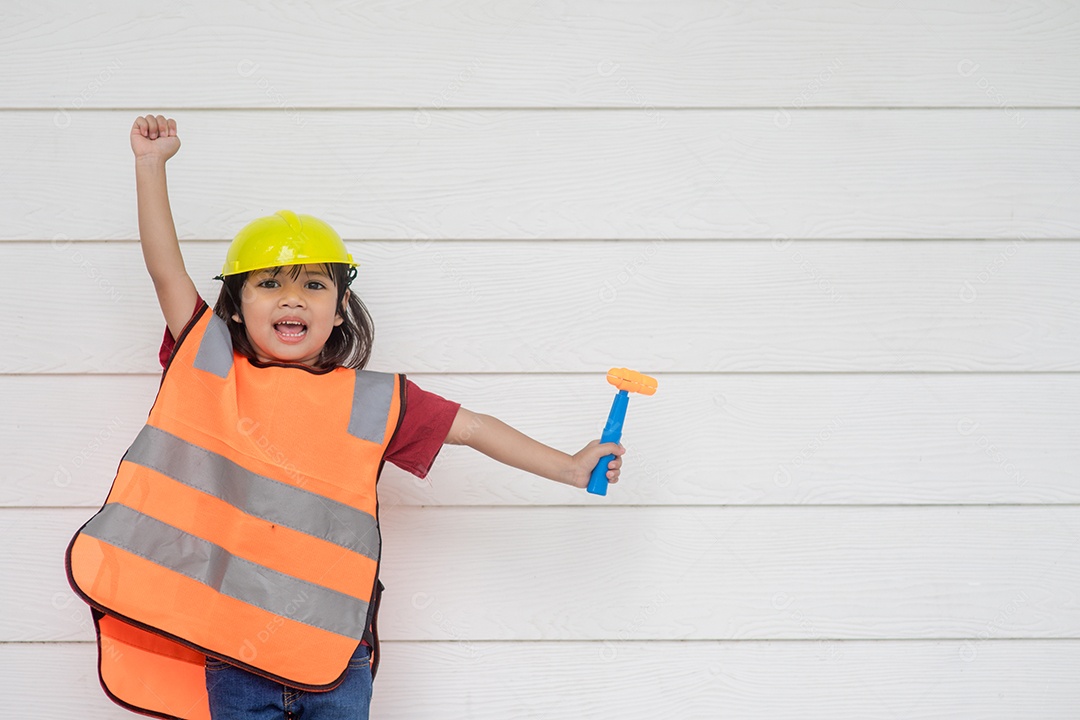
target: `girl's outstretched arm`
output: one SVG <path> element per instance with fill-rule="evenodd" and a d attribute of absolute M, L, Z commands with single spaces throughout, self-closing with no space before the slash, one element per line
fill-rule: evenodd
<path fill-rule="evenodd" d="M 136 179 L 140 241 L 146 266 L 153 282 L 162 312 L 172 335 L 178 337 L 191 316 L 198 298 L 198 291 L 186 271 L 176 233 L 168 197 L 165 168 L 166 161 L 176 153 L 180 146 L 175 120 L 161 116 L 148 115 L 136 119 L 131 131 L 131 144 L 136 160 Z"/>
<path fill-rule="evenodd" d="M 445 442 L 451 444 L 467 445 L 503 463 L 552 480 L 582 488 L 587 487 L 592 469 L 604 455 L 615 454 L 616 458 L 609 463 L 608 478 L 611 483 L 617 482 L 625 448 L 620 444 L 591 441 L 581 450 L 572 456 L 538 442 L 491 416 L 471 412 L 463 407 L 459 409 Z"/>

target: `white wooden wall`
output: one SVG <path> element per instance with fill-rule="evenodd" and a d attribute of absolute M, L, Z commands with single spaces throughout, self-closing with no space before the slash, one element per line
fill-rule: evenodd
<path fill-rule="evenodd" d="M 61 558 L 68 537 L 98 506 L 155 393 L 161 320 L 139 253 L 128 129 L 135 115 L 158 110 L 178 118 L 183 147 L 169 167 L 173 205 L 189 268 L 208 298 L 228 239 L 246 220 L 285 207 L 324 216 L 344 234 L 362 263 L 358 287 L 377 320 L 375 369 L 403 371 L 420 384 L 572 453 L 600 432 L 612 395 L 603 373 L 618 364 L 658 376 L 659 394 L 630 401 L 623 480 L 601 499 L 520 473 L 464 447 L 446 447 L 426 482 L 388 466 L 384 476 L 384 657 L 372 710 L 376 718 L 1076 718 L 1080 701 L 1080 10 L 1077 2 L 586 0 L 260 3 L 6 0 L 0 12 L 0 265 L 5 275 L 0 323 L 0 422 L 5 460 L 0 488 L 0 659 L 7 707 L 41 719 L 129 718 L 98 690 L 88 614 L 67 588 Z"/>

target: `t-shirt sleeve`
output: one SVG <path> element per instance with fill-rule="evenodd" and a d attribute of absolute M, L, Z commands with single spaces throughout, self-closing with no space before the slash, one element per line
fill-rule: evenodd
<path fill-rule="evenodd" d="M 166 325 L 162 342 L 159 351 L 159 360 L 163 368 L 167 365 L 169 359 L 176 345 L 176 340 L 171 333 L 167 325 Z M 197 300 L 196 304 L 191 316 L 192 319 L 200 309 L 206 305 L 205 301 L 200 296 Z"/>
<path fill-rule="evenodd" d="M 443 445 L 461 404 L 446 399 L 434 393 L 424 391 L 411 381 L 406 379 L 405 411 L 397 432 L 388 446 L 386 460 L 420 478 L 425 478 Z"/>

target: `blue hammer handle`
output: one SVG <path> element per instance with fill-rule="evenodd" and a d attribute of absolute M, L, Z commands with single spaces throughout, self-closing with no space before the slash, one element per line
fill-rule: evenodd
<path fill-rule="evenodd" d="M 628 390 L 619 390 L 615 397 L 605 426 L 601 438 L 601 443 L 613 442 L 619 443 L 628 404 Z M 606 495 L 609 483 L 606 477 L 608 470 L 608 464 L 616 457 L 613 453 L 603 457 L 593 469 L 587 489 L 590 494 Z"/>

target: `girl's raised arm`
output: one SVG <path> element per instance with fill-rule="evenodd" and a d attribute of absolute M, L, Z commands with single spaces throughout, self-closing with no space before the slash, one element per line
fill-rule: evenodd
<path fill-rule="evenodd" d="M 131 144 L 136 160 L 136 177 L 140 241 L 146 266 L 154 284 L 162 312 L 172 335 L 177 338 L 194 311 L 199 292 L 187 273 L 179 246 L 168 197 L 165 168 L 166 161 L 176 153 L 180 146 L 175 120 L 161 116 L 148 115 L 136 119 L 131 131 Z"/>

